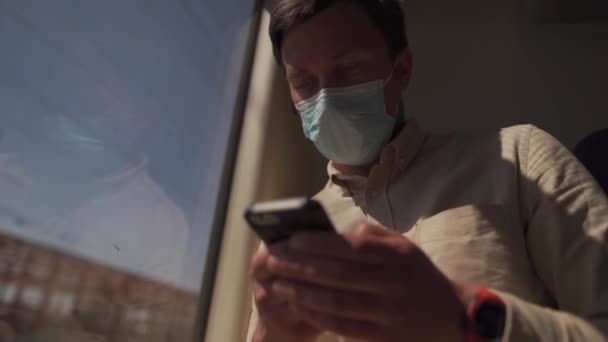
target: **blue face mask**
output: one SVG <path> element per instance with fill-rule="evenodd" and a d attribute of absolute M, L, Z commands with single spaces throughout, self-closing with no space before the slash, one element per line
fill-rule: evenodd
<path fill-rule="evenodd" d="M 301 116 L 305 136 L 313 142 L 318 150 L 328 159 L 338 164 L 349 165 L 364 165 L 375 160 L 383 147 L 390 138 L 395 125 L 395 119 L 386 113 L 384 97 L 384 86 L 386 82 L 381 80 L 371 82 L 343 88 L 334 88 L 322 89 L 317 95 L 296 104 L 296 108 Z"/>

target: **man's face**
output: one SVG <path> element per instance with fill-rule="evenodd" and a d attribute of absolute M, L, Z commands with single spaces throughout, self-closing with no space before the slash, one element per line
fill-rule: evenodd
<path fill-rule="evenodd" d="M 345 87 L 367 82 L 384 79 L 389 75 L 395 66 L 394 72 L 385 87 L 385 101 L 388 114 L 397 115 L 396 109 L 401 100 L 401 96 L 409 81 L 411 66 L 411 56 L 409 50 L 405 49 L 393 60 L 382 33 L 373 23 L 365 11 L 355 4 L 343 1 L 336 4 L 288 32 L 285 36 L 282 51 L 282 56 L 293 102 L 296 103 L 311 97 L 324 88 L 332 88 Z"/>

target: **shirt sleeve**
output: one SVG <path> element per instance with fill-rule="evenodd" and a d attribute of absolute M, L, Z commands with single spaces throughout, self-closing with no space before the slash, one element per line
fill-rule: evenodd
<path fill-rule="evenodd" d="M 529 133 L 527 151 L 523 151 L 522 176 L 520 184 L 520 197 L 524 214 L 527 219 L 525 233 L 527 248 L 533 266 L 554 302 L 555 310 L 534 305 L 514 296 L 499 292 L 507 306 L 507 320 L 504 341 L 603 341 L 608 331 L 608 202 L 605 195 L 597 183 L 571 153 L 550 135 L 532 126 Z"/>

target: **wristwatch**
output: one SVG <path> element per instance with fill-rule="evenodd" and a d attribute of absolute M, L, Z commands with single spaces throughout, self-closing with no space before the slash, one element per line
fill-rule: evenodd
<path fill-rule="evenodd" d="M 475 287 L 474 296 L 466 306 L 466 342 L 487 342 L 500 341 L 503 335 L 506 321 L 506 308 L 505 304 L 500 297 L 485 288 L 479 287 Z"/>

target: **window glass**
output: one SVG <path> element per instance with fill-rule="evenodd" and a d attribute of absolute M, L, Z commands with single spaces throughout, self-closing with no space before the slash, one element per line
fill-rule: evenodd
<path fill-rule="evenodd" d="M 78 1 L 74 0 L 39 1 L 0 0 L 0 316 L 0 341 L 185 341 L 192 336 L 209 238 L 233 121 L 241 76 L 246 71 L 247 46 L 256 2 L 241 0 L 133 0 Z"/>

